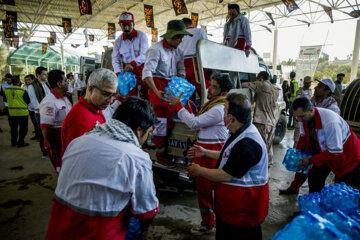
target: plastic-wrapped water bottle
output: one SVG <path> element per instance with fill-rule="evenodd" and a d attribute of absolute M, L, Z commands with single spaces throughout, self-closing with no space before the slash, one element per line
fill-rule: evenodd
<path fill-rule="evenodd" d="M 178 97 L 183 91 L 183 94 L 181 98 L 181 103 L 185 106 L 187 102 L 191 96 L 194 92 L 195 91 L 195 87 L 185 79 L 175 76 L 173 77 L 172 77 L 170 82 L 169 82 L 167 87 L 165 87 L 165 90 L 166 94 L 169 90 L 171 92 L 173 96 Z"/>
<path fill-rule="evenodd" d="M 274 236 L 273 240 L 306 240 L 310 239 L 323 240 L 332 240 L 339 239 L 348 240 L 352 239 L 348 235 L 341 232 L 335 227 L 332 223 L 316 214 L 309 212 L 305 213 L 307 214 L 302 214 L 295 218 Z"/>
<path fill-rule="evenodd" d="M 324 219 L 325 218 L 334 224 L 335 227 L 342 232 L 348 235 L 353 239 L 360 239 L 360 224 L 355 221 L 346 215 L 342 212 L 342 211 L 338 210 L 337 211 L 328 213 L 324 215 Z"/>
<path fill-rule="evenodd" d="M 127 96 L 132 89 L 136 86 L 136 81 L 137 83 L 136 76 L 131 72 L 127 72 L 123 71 L 118 75 L 117 80 L 118 78 L 118 86 L 117 88 L 122 96 Z"/>
<path fill-rule="evenodd" d="M 359 190 L 353 188 L 349 186 L 344 183 L 334 184 L 328 187 L 324 187 L 321 193 L 321 198 L 320 196 L 321 204 L 325 210 L 330 212 L 338 210 L 342 210 L 343 212 L 348 213 L 354 211 L 358 208 L 359 200 L 360 195 Z"/>
<path fill-rule="evenodd" d="M 306 157 L 310 157 L 313 156 L 304 151 L 298 149 L 292 148 L 290 149 L 288 149 L 285 156 L 282 164 L 284 165 L 287 170 L 305 174 L 307 174 L 310 168 L 311 168 L 311 164 L 309 164 L 308 168 L 305 170 L 304 171 L 300 170 L 296 167 L 295 166 L 299 164 L 298 160 Z"/>

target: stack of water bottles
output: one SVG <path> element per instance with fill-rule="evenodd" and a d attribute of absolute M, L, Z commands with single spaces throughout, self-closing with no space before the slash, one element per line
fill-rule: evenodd
<path fill-rule="evenodd" d="M 194 92 L 195 91 L 195 87 L 185 79 L 180 77 L 174 76 L 175 77 L 171 77 L 171 81 L 169 82 L 167 87 L 165 87 L 165 92 L 166 94 L 169 90 L 170 91 L 174 97 L 178 97 L 183 91 L 183 94 L 181 98 L 181 102 L 184 107 L 187 103 L 187 102 L 191 96 Z"/>
<path fill-rule="evenodd" d="M 303 171 L 298 169 L 298 167 L 294 167 L 300 163 L 298 160 L 306 157 L 310 158 L 312 155 L 304 151 L 295 148 L 291 148 L 289 149 L 288 149 L 285 155 L 284 159 L 282 163 L 286 168 L 287 170 L 305 174 L 307 174 L 310 168 L 311 168 L 311 164 L 310 163 L 307 169 Z"/>
<path fill-rule="evenodd" d="M 298 203 L 301 215 L 297 217 L 284 228 L 277 233 L 273 239 L 279 240 L 290 239 L 324 239 L 328 240 L 337 239 L 360 239 L 360 211 L 358 209 L 360 194 L 358 189 L 354 189 L 344 183 L 336 184 L 324 187 L 321 193 L 311 193 L 303 196 L 299 196 Z"/>
<path fill-rule="evenodd" d="M 118 86 L 117 88 L 122 96 L 127 96 L 132 89 L 136 86 L 136 82 L 137 82 L 135 74 L 131 73 L 133 72 L 127 72 L 123 71 L 118 75 L 117 80 L 118 78 Z"/>

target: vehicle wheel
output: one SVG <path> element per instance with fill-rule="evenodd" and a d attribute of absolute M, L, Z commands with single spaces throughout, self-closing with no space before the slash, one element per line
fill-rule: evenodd
<path fill-rule="evenodd" d="M 276 126 L 274 139 L 273 144 L 279 144 L 281 142 L 285 135 L 286 131 L 287 122 L 286 117 L 285 115 L 281 114 L 280 118 Z"/>

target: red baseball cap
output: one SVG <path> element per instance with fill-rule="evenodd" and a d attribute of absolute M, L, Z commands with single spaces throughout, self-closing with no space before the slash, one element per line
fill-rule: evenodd
<path fill-rule="evenodd" d="M 128 12 L 124 12 L 120 15 L 119 20 L 119 24 L 122 23 L 129 23 L 134 22 L 134 17 L 132 13 Z"/>

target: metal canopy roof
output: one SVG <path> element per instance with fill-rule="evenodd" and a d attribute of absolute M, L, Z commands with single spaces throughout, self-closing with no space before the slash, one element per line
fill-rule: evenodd
<path fill-rule="evenodd" d="M 150 29 L 146 27 L 144 13 L 144 4 L 152 5 L 154 10 L 154 22 L 160 33 L 165 31 L 167 22 L 172 19 L 180 19 L 188 15 L 180 15 L 176 17 L 173 9 L 171 0 L 91 0 L 92 4 L 92 15 L 80 15 L 77 0 L 15 0 L 16 6 L 0 5 L 0 17 L 5 20 L 5 10 L 10 11 L 16 11 L 18 15 L 18 21 L 22 22 L 35 24 L 62 25 L 62 17 L 71 18 L 72 22 L 73 32 L 80 28 L 107 29 L 107 23 L 113 22 L 117 24 L 120 13 L 124 11 L 129 11 L 133 13 L 135 17 L 135 24 L 136 28 L 150 34 Z M 225 19 L 228 3 L 238 3 L 242 11 L 249 12 L 255 10 L 261 10 L 265 8 L 273 7 L 277 13 L 273 15 L 274 19 L 296 17 L 314 23 L 319 20 L 317 16 L 325 14 L 321 7 L 319 9 L 319 3 L 331 7 L 335 10 L 343 10 L 349 12 L 352 10 L 359 10 L 359 5 L 356 0 L 317 0 L 319 1 L 306 0 L 296 1 L 297 5 L 301 8 L 290 13 L 286 10 L 285 6 L 281 0 L 259 0 L 225 1 L 219 4 L 219 0 L 185 0 L 189 13 L 194 12 L 199 14 L 199 24 L 203 25 L 221 19 Z M 250 19 L 251 24 L 254 21 L 267 25 L 268 19 L 264 13 L 261 19 Z M 352 18 L 342 12 L 342 20 Z M 333 20 L 340 20 L 338 18 Z"/>
<path fill-rule="evenodd" d="M 36 42 L 29 42 L 22 45 L 16 50 L 9 55 L 8 60 L 8 64 L 11 65 L 38 66 L 42 66 L 50 68 L 59 68 L 59 64 L 61 67 L 61 60 L 60 51 L 59 47 L 55 46 L 48 46 L 46 53 L 42 55 L 42 43 Z M 74 66 L 79 65 L 79 56 L 69 51 L 64 49 L 64 55 L 65 63 L 66 67 L 70 69 Z"/>

